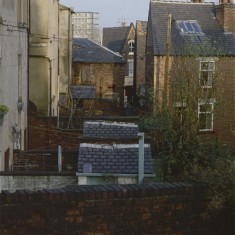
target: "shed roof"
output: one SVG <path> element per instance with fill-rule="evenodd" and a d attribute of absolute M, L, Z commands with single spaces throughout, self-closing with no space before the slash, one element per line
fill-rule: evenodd
<path fill-rule="evenodd" d="M 99 121 L 86 121 L 84 124 L 84 128 L 83 133 L 84 137 L 90 138 L 115 139 L 137 139 L 137 138 L 139 131 L 138 125 L 133 123 L 112 122 L 108 121 L 101 121 L 97 120 Z"/>
<path fill-rule="evenodd" d="M 96 88 L 93 86 L 69 86 L 69 88 L 70 94 L 72 99 L 92 99 L 96 97 Z"/>
<path fill-rule="evenodd" d="M 105 144 L 90 144 L 84 143 L 80 145 L 79 151 L 78 168 L 78 173 L 83 173 L 83 167 L 91 164 L 92 173 L 115 174 L 138 174 L 138 144 L 115 144 L 111 145 Z M 145 157 L 144 166 L 144 174 L 153 174 L 152 160 L 151 153 L 150 144 L 145 144 L 145 148 L 144 153 Z"/>
<path fill-rule="evenodd" d="M 73 41 L 73 60 L 74 62 L 85 63 L 125 63 L 125 61 L 122 56 L 119 55 L 109 49 L 104 47 L 104 46 L 98 44 L 91 40 L 87 38 L 75 38 Z"/>
<path fill-rule="evenodd" d="M 192 50 L 192 46 L 200 46 L 204 45 L 203 49 L 203 53 L 210 53 L 210 55 L 219 55 L 217 54 L 233 56 L 235 55 L 235 36 L 231 33 L 225 33 L 219 24 L 215 14 L 215 5 L 212 3 L 208 3 L 200 4 L 202 3 L 172 2 L 159 2 L 155 1 L 150 3 L 148 27 L 148 31 L 151 30 L 152 34 L 154 53 L 156 55 L 166 55 L 166 44 L 167 24 L 168 14 L 172 14 L 171 35 L 171 54 L 178 55 L 196 53 Z M 196 20 L 201 28 L 203 33 L 195 34 L 187 34 L 181 33 L 177 23 L 178 20 Z M 185 46 L 190 44 L 191 49 Z"/>

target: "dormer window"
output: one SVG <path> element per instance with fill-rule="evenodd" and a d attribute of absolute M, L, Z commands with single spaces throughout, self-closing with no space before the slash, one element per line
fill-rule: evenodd
<path fill-rule="evenodd" d="M 134 40 L 130 40 L 129 42 L 128 40 L 129 51 L 129 55 L 133 55 L 134 54 L 135 44 Z"/>
<path fill-rule="evenodd" d="M 202 32 L 202 31 L 197 21 L 195 20 L 181 20 L 177 21 L 177 24 L 179 28 L 181 31 L 181 33 L 186 34 L 201 34 Z"/>

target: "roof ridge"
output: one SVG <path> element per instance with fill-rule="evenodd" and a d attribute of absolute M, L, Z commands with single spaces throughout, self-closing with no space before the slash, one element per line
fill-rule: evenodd
<path fill-rule="evenodd" d="M 169 0 L 151 0 L 151 3 L 159 3 L 174 4 L 185 4 L 200 5 L 214 5 L 214 2 L 210 2 L 196 3 L 192 2 L 191 0 L 187 1 L 181 0 L 183 1 Z"/>
<path fill-rule="evenodd" d="M 122 59 L 124 58 L 120 55 L 111 50 L 104 46 L 96 42 L 89 38 L 85 38 L 88 40 L 100 47 L 109 52 L 117 56 Z"/>
<path fill-rule="evenodd" d="M 104 49 L 119 57 L 122 59 L 123 59 L 123 57 L 115 52 L 100 44 L 88 38 L 88 40 L 92 41 L 94 43 Z"/>

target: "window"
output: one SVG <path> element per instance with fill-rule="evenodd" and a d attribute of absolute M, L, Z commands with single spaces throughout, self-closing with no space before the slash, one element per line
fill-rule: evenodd
<path fill-rule="evenodd" d="M 92 80 L 90 68 L 90 65 L 83 64 L 82 66 L 81 64 L 80 73 L 80 80 L 82 85 L 87 85 L 92 84 L 93 81 Z"/>
<path fill-rule="evenodd" d="M 185 114 L 184 116 L 186 107 L 186 102 L 182 101 L 180 102 L 176 102 L 174 105 L 175 117 L 178 124 L 182 124 L 183 123 L 185 119 Z"/>
<path fill-rule="evenodd" d="M 216 102 L 211 100 L 207 102 L 199 102 L 198 107 L 198 115 L 199 127 L 199 131 L 212 131 L 213 129 L 213 121 L 214 117 L 213 113 L 214 109 L 214 102 Z"/>
<path fill-rule="evenodd" d="M 28 23 L 28 0 L 18 0 L 17 3 L 18 3 L 17 8 L 18 6 L 18 11 L 17 15 L 18 19 L 18 24 L 22 25 L 21 26 L 25 25 L 25 27 Z"/>
<path fill-rule="evenodd" d="M 181 33 L 186 34 L 201 34 L 202 32 L 202 31 L 199 25 L 196 20 L 179 20 L 181 21 L 177 21 L 177 24 L 179 28 L 181 31 Z"/>
<path fill-rule="evenodd" d="M 129 47 L 129 55 L 133 55 L 134 53 L 134 49 L 135 45 L 134 40 L 130 40 L 128 43 Z"/>
<path fill-rule="evenodd" d="M 134 61 L 132 60 L 128 60 L 128 76 L 133 76 L 134 70 Z"/>
<path fill-rule="evenodd" d="M 212 87 L 213 83 L 213 80 L 215 68 L 215 62 L 213 61 L 200 61 L 200 85 L 205 88 L 208 88 Z"/>

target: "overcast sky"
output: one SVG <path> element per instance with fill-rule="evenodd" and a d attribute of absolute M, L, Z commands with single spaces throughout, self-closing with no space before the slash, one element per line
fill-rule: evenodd
<path fill-rule="evenodd" d="M 146 20 L 147 22 L 149 4 L 149 0 L 60 0 L 60 3 L 68 7 L 73 7 L 75 12 L 82 11 L 80 12 L 90 11 L 95 12 L 99 12 L 100 27 L 111 27 L 120 26 L 121 21 L 125 21 L 129 25 L 132 21 L 135 25 L 136 20 Z"/>
<path fill-rule="evenodd" d="M 150 0 L 60 0 L 60 3 L 68 7 L 74 8 L 74 12 L 84 12 L 88 11 L 95 12 L 99 12 L 99 20 L 101 28 L 106 27 L 111 27 L 120 26 L 121 22 L 125 21 L 129 25 L 132 21 L 135 25 L 136 20 L 146 20 L 147 22 L 149 5 Z M 208 2 L 213 1 L 217 4 L 218 0 L 204 0 Z"/>

